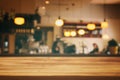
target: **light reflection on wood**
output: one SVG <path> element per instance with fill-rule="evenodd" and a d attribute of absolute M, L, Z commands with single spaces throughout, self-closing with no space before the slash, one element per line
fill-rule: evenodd
<path fill-rule="evenodd" d="M 118 57 L 0 57 L 0 76 L 120 76 L 120 58 Z"/>

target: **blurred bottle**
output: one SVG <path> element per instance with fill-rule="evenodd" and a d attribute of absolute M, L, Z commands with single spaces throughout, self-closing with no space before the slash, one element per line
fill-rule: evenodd
<path fill-rule="evenodd" d="M 4 40 L 4 48 L 3 49 L 4 53 L 8 53 L 9 51 L 9 45 L 8 36 L 6 36 Z"/>

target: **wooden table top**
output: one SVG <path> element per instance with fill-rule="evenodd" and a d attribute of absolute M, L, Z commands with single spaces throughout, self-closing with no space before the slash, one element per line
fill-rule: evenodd
<path fill-rule="evenodd" d="M 14 57 L 0 57 L 0 76 L 116 76 L 116 77 L 120 76 L 120 57 L 71 57 L 48 57 L 50 56 L 42 57 L 31 57 L 33 56 L 25 57 L 26 56 L 21 57 L 17 57 L 13 56 Z"/>

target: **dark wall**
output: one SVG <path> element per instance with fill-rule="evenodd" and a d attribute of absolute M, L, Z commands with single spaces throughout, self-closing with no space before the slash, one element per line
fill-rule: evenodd
<path fill-rule="evenodd" d="M 109 19 L 120 19 L 120 4 L 116 4 L 112 5 L 106 5 L 106 17 Z"/>

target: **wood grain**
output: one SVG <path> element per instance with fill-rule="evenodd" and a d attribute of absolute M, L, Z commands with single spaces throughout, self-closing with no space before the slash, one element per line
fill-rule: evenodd
<path fill-rule="evenodd" d="M 0 76 L 120 76 L 120 58 L 118 57 L 0 57 Z"/>

